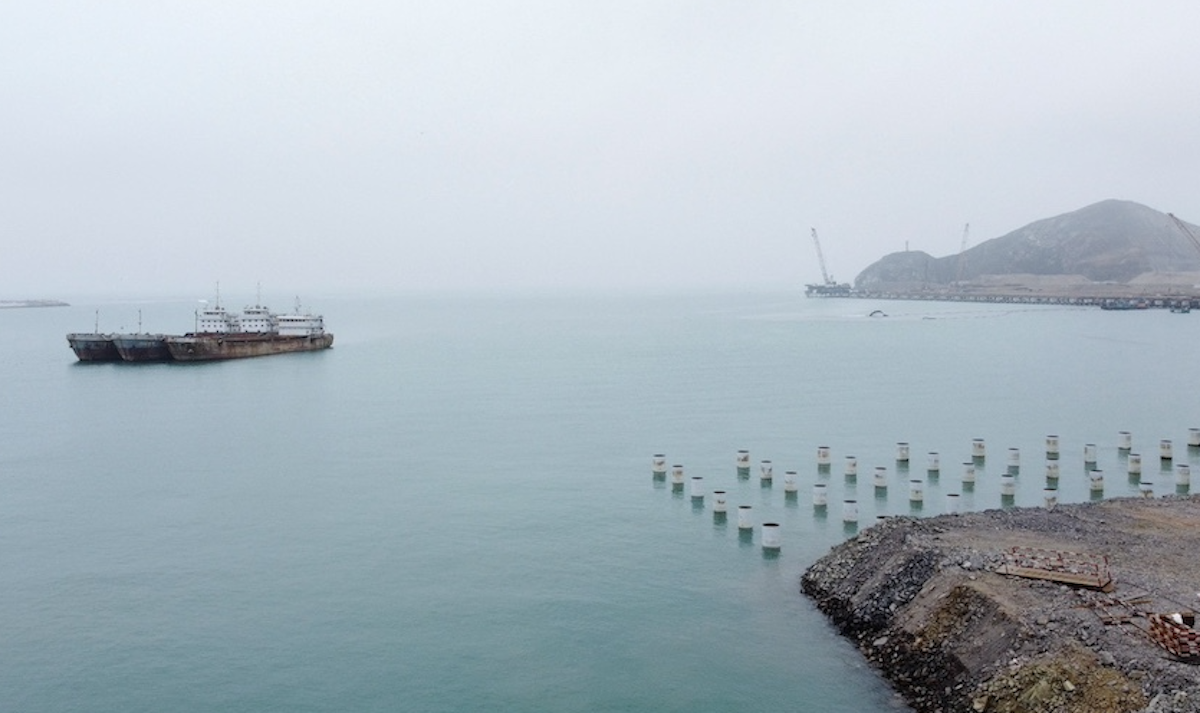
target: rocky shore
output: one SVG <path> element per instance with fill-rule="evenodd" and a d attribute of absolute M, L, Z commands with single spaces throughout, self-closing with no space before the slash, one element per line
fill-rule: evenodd
<path fill-rule="evenodd" d="M 1200 664 L 1173 656 L 1150 639 L 1147 613 L 1188 613 L 1200 605 L 1200 496 L 1178 496 L 1159 499 L 1116 499 L 1044 509 L 1022 508 L 918 519 L 895 518 L 882 521 L 832 550 L 802 576 L 802 589 L 920 713 L 937 711 L 1107 713 L 1177 713 L 1200 710 Z M 1012 547 L 1071 552 L 1106 560 L 1113 580 L 1110 592 L 1051 581 L 1000 574 L 996 570 L 1009 560 Z"/>

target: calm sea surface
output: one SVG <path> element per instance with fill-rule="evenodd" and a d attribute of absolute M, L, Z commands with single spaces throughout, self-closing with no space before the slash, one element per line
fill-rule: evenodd
<path fill-rule="evenodd" d="M 1021 449 L 1016 506 L 1042 504 L 1047 434 L 1061 440 L 1059 501 L 1089 499 L 1083 445 L 1096 443 L 1107 498 L 1136 493 L 1117 434 L 1129 430 L 1156 494 L 1175 493 L 1173 474 L 1158 461 L 1159 439 L 1172 439 L 1178 462 L 1198 463 L 1185 444 L 1189 427 L 1200 426 L 1195 390 L 1197 315 L 958 304 L 807 300 L 799 293 L 742 295 L 314 298 L 338 341 L 329 352 L 196 365 L 76 364 L 63 335 L 92 328 L 98 308 L 102 330 L 148 331 L 188 331 L 195 301 L 124 302 L 78 299 L 69 308 L 0 310 L 5 347 L 0 356 L 0 711 L 165 711 L 894 711 L 904 706 L 797 591 L 802 570 L 852 531 L 841 523 L 842 500 L 857 499 L 863 528 L 881 514 L 940 514 L 947 493 L 960 493 L 963 510 L 1001 507 L 999 481 L 1010 448 Z M 735 516 L 720 524 L 711 505 L 650 476 L 655 452 L 728 493 L 730 508 L 751 504 L 754 520 L 780 522 L 784 547 L 776 558 L 763 554 L 760 531 L 739 537 Z M 973 438 L 986 438 L 989 456 L 972 491 L 960 482 Z M 749 449 L 754 471 L 742 480 L 734 470 L 737 450 Z M 814 511 L 811 494 L 814 482 L 827 483 L 828 511 Z M 909 503 L 909 480 L 923 480 L 925 499 L 919 509 Z M 772 460 L 776 480 L 765 488 L 757 476 L 761 459 Z M 799 472 L 799 496 L 785 497 L 782 474 Z M 830 447 L 834 466 L 819 473 L 816 447 Z M 897 468 L 895 448 L 910 443 L 911 469 Z M 873 467 L 888 467 L 889 488 L 872 486 Z M 858 458 L 858 479 L 842 474 L 847 455 Z M 940 456 L 941 474 L 925 473 L 930 450 Z"/>

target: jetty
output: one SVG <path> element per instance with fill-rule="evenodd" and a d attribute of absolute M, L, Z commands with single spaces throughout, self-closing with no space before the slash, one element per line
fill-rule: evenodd
<path fill-rule="evenodd" d="M 1044 711 L 1131 713 L 1138 711 L 1194 711 L 1200 708 L 1200 642 L 1194 609 L 1200 602 L 1200 578 L 1195 567 L 1195 553 L 1200 547 L 1200 496 L 1169 496 L 1161 498 L 1124 498 L 1043 508 L 1016 508 L 926 518 L 888 517 L 835 548 L 805 571 L 800 587 L 917 711 Z"/>
<path fill-rule="evenodd" d="M 986 291 L 976 292 L 941 290 L 918 291 L 866 290 L 852 290 L 836 296 L 851 298 L 883 300 L 909 300 L 1071 306 L 1092 306 L 1111 309 L 1185 309 L 1200 308 L 1200 294 L 1175 294 L 1134 295 L 1109 293 L 1083 294 L 1028 292 L 996 292 Z"/>
<path fill-rule="evenodd" d="M 1110 309 L 1168 309 L 1184 311 L 1200 307 L 1200 287 L 1190 275 L 1128 283 L 1102 283 L 1071 276 L 1007 275 L 989 277 L 970 282 L 950 285 L 927 283 L 896 283 L 857 287 L 840 290 L 806 290 L 806 297 L 826 299 L 841 298 L 876 300 L 932 301 L 1096 307 Z"/>
<path fill-rule="evenodd" d="M 34 299 L 32 300 L 0 300 L 0 309 L 15 308 L 62 307 L 69 306 L 69 304 L 63 301 L 48 299 Z"/>

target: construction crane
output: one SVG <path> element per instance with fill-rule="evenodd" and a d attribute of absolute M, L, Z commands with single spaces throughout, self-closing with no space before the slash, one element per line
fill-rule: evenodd
<path fill-rule="evenodd" d="M 1192 232 L 1183 221 L 1178 218 L 1172 213 L 1167 213 L 1168 217 L 1172 220 L 1175 225 L 1190 241 L 1195 248 L 1200 252 L 1200 240 Z"/>
<path fill-rule="evenodd" d="M 816 229 L 812 227 L 811 232 L 825 286 L 829 286 L 835 284 L 827 270 L 825 261 Z"/>
<path fill-rule="evenodd" d="M 1187 225 L 1172 213 L 1167 213 L 1168 216 L 1174 224 L 1189 240 L 1199 253 L 1200 251 L 1200 241 Z M 1196 299 L 1189 297 L 1178 301 L 1171 303 L 1170 308 L 1171 312 L 1189 312 L 1195 304 Z"/>
<path fill-rule="evenodd" d="M 836 296 L 848 296 L 852 294 L 852 287 L 847 283 L 837 284 L 828 272 L 816 229 L 812 227 L 811 232 L 823 279 L 823 284 L 806 284 L 806 297 L 819 296 L 823 297 Z"/>
<path fill-rule="evenodd" d="M 966 261 L 966 257 L 965 253 L 968 245 L 969 229 L 969 222 L 964 225 L 959 255 L 958 255 L 956 275 L 956 282 L 961 283 L 965 271 Z"/>

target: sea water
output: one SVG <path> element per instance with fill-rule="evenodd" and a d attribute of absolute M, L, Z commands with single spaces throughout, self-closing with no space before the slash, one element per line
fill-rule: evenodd
<path fill-rule="evenodd" d="M 63 336 L 71 331 L 121 330 L 172 332 L 189 330 L 194 301 L 77 298 L 69 308 L 0 310 L 7 347 L 0 353 L 0 638 L 0 711 L 725 711 L 729 710 L 892 711 L 904 706 L 799 592 L 799 575 L 832 546 L 886 515 L 938 515 L 948 492 L 961 493 L 962 510 L 1042 504 L 1045 435 L 1060 437 L 1058 502 L 1087 500 L 1087 470 L 1105 470 L 1105 497 L 1135 496 L 1144 478 L 1158 495 L 1176 492 L 1169 464 L 1158 461 L 1158 440 L 1173 438 L 1177 462 L 1198 463 L 1185 435 L 1200 422 L 1192 387 L 1197 317 L 1167 313 L 991 305 L 808 299 L 795 292 L 740 294 L 325 297 L 313 301 L 337 337 L 333 350 L 217 364 L 77 364 Z M 656 452 L 728 495 L 729 519 L 714 517 L 711 503 L 650 474 Z M 972 489 L 960 482 L 973 437 L 989 447 Z M 1015 497 L 999 495 L 1007 448 L 1021 449 Z M 1131 430 L 1145 475 L 1130 479 L 1117 438 Z M 762 550 L 760 524 L 779 522 L 783 545 L 777 554 Z M 750 504 L 755 530 L 738 532 L 737 506 Z M 735 454 L 751 451 L 750 476 L 737 476 Z M 810 491 L 825 482 L 829 505 L 814 509 Z M 858 523 L 842 524 L 847 499 L 857 500 Z M 783 493 L 786 470 L 798 472 L 798 494 Z M 874 466 L 887 466 L 888 488 L 872 486 Z M 925 487 L 919 507 L 907 498 L 914 477 Z M 897 442 L 910 444 L 908 469 L 895 461 Z M 832 467 L 816 467 L 817 446 L 831 449 Z M 774 480 L 759 481 L 759 460 L 773 461 Z M 857 479 L 841 472 L 847 454 L 858 458 Z M 1082 463 L 1085 443 L 1097 444 L 1098 464 Z M 925 472 L 929 451 L 939 452 L 941 473 Z"/>

